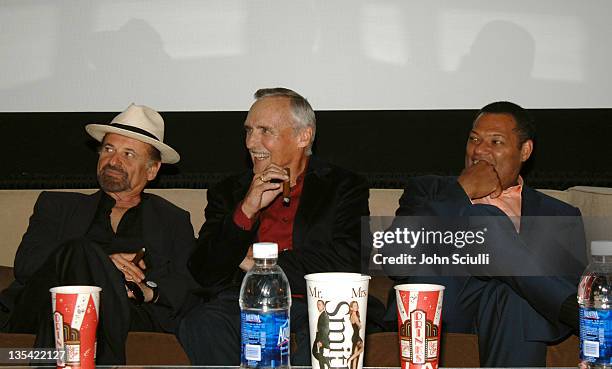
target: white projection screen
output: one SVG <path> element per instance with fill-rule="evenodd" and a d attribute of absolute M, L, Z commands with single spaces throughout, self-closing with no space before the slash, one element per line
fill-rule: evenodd
<path fill-rule="evenodd" d="M 306 95 L 317 110 L 476 109 L 493 100 L 509 99 L 529 108 L 612 108 L 612 20 L 612 1 L 526 0 L 411 1 L 307 0 L 302 1 L 154 0 L 0 0 L 0 112 L 73 111 L 120 111 L 130 102 L 145 103 L 163 111 L 231 111 L 248 109 L 254 91 L 261 87 L 286 86 Z"/>

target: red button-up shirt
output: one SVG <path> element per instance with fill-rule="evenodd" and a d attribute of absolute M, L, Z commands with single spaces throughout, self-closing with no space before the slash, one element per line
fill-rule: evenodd
<path fill-rule="evenodd" d="M 257 241 L 262 242 L 276 242 L 279 246 L 279 252 L 292 249 L 294 219 L 299 205 L 300 197 L 303 187 L 304 173 L 296 179 L 296 185 L 291 188 L 290 196 L 291 200 L 289 206 L 284 206 L 281 193 L 269 206 L 257 213 L 253 219 L 249 219 L 244 213 L 241 208 L 242 202 L 239 203 L 234 213 L 233 218 L 234 222 L 241 228 L 245 230 L 250 230 L 258 219 L 260 223 L 257 235 Z"/>

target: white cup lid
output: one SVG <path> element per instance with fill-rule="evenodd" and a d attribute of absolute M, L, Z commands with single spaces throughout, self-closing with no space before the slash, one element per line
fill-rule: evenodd
<path fill-rule="evenodd" d="M 277 243 L 266 242 L 253 243 L 253 257 L 257 259 L 261 259 L 278 258 L 278 247 Z"/>
<path fill-rule="evenodd" d="M 79 294 L 98 293 L 102 290 L 99 286 L 76 285 L 69 285 L 65 286 L 57 286 L 49 289 L 50 293 L 69 294 Z"/>

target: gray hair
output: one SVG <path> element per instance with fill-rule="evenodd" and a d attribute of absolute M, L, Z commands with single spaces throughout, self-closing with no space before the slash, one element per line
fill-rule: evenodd
<path fill-rule="evenodd" d="M 292 113 L 294 119 L 293 128 L 296 133 L 302 130 L 302 129 L 310 127 L 312 130 L 312 136 L 309 144 L 306 148 L 306 155 L 308 156 L 312 154 L 312 146 L 315 138 L 316 128 L 316 119 L 315 114 L 310 104 L 307 99 L 292 90 L 286 88 L 279 87 L 275 88 L 268 88 L 260 89 L 255 92 L 254 97 L 257 100 L 267 97 L 285 97 L 289 99 Z"/>

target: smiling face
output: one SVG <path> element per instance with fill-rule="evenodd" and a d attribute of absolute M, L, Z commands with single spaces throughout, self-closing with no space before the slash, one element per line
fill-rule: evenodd
<path fill-rule="evenodd" d="M 325 305 L 323 301 L 322 300 L 318 300 L 317 303 L 317 308 L 319 312 L 323 312 L 325 308 Z"/>
<path fill-rule="evenodd" d="M 244 125 L 246 133 L 245 143 L 252 160 L 254 173 L 260 173 L 271 163 L 284 167 L 291 167 L 292 173 L 299 167 L 300 162 L 306 160 L 306 148 L 310 141 L 311 131 L 308 127 L 296 132 L 293 127 L 294 117 L 291 110 L 290 99 L 285 97 L 265 97 L 256 101 L 252 106 L 248 114 Z"/>
<path fill-rule="evenodd" d="M 108 193 L 115 193 L 138 194 L 143 190 L 147 182 L 154 179 L 162 163 L 150 160 L 149 145 L 140 141 L 117 134 L 109 133 L 104 138 L 101 145 L 97 169 L 98 182 L 103 190 Z"/>
<path fill-rule="evenodd" d="M 519 145 L 520 139 L 516 127 L 516 122 L 512 115 L 503 113 L 482 113 L 476 118 L 469 136 L 466 148 L 465 167 L 468 168 L 480 161 L 485 161 L 492 165 L 498 173 L 503 189 L 516 185 L 522 164 L 529 158 L 533 149 L 533 142 L 529 139 Z"/>

